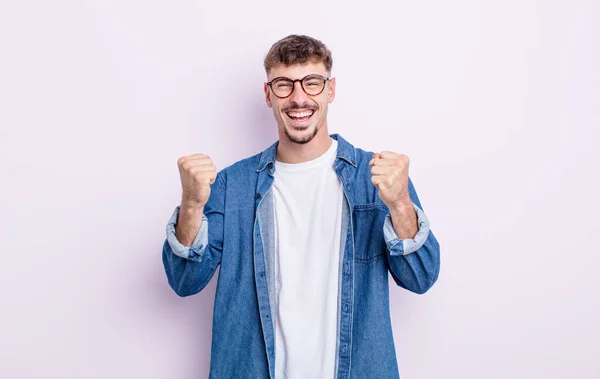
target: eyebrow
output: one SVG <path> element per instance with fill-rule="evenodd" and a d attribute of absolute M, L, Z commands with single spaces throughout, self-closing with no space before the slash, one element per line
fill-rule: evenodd
<path fill-rule="evenodd" d="M 312 76 L 320 76 L 324 78 L 327 78 L 328 76 L 316 73 L 310 73 L 312 74 L 308 74 L 301 78 L 295 79 L 283 76 L 276 77 L 270 80 L 270 82 L 271 82 L 277 79 L 281 79 L 296 80 L 301 80 L 307 77 Z"/>

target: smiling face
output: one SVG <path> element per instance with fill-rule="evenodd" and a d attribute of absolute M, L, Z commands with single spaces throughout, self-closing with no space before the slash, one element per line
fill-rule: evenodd
<path fill-rule="evenodd" d="M 335 79 L 333 78 L 325 83 L 325 88 L 319 95 L 310 96 L 303 90 L 300 82 L 295 82 L 292 94 L 285 98 L 278 98 L 266 83 L 264 87 L 267 105 L 272 108 L 278 127 L 280 140 L 285 136 L 292 142 L 299 144 L 305 144 L 309 142 L 319 133 L 327 133 L 327 118 L 328 104 L 334 100 L 335 94 Z M 293 80 L 302 79 L 307 76 L 316 74 L 325 77 L 330 77 L 323 63 L 312 63 L 296 64 L 289 66 L 279 65 L 271 69 L 267 78 L 269 82 L 278 77 L 288 78 Z"/>

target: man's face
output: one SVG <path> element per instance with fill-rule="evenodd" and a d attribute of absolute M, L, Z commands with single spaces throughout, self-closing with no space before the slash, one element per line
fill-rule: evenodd
<path fill-rule="evenodd" d="M 328 104 L 332 102 L 335 96 L 335 78 L 325 82 L 325 87 L 319 95 L 309 95 L 303 90 L 300 82 L 295 82 L 292 94 L 285 98 L 278 98 L 267 84 L 264 85 L 267 105 L 272 108 L 277 122 L 281 138 L 283 132 L 293 143 L 304 144 L 310 142 L 324 125 L 326 131 L 326 120 Z M 323 63 L 307 63 L 309 64 L 287 66 L 281 65 L 273 68 L 268 75 L 269 82 L 276 78 L 282 77 L 294 80 L 304 78 L 309 75 L 317 74 L 323 77 L 330 77 Z"/>

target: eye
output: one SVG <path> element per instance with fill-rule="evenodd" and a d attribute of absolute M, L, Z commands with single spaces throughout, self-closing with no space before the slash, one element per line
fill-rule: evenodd
<path fill-rule="evenodd" d="M 303 83 L 305 87 L 314 88 L 321 86 L 323 83 L 323 79 L 319 76 L 311 76 L 304 79 Z"/>

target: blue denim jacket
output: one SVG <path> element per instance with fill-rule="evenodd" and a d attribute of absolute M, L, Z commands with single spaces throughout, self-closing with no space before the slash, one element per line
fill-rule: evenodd
<path fill-rule="evenodd" d="M 277 142 L 263 152 L 240 161 L 220 171 L 211 187 L 211 195 L 204 208 L 203 223 L 191 247 L 184 246 L 174 237 L 179 207 L 175 209 L 167 225 L 167 237 L 163 245 L 162 258 L 169 284 L 179 296 L 188 296 L 200 292 L 211 279 L 217 267 L 221 264 L 216 291 L 212 335 L 210 378 L 274 378 L 275 359 L 274 262 L 274 228 L 272 186 Z M 413 239 L 400 240 L 395 234 L 388 209 L 378 196 L 377 189 L 372 183 L 369 163 L 373 153 L 356 148 L 337 134 L 333 134 L 339 145 L 333 168 L 342 183 L 344 195 L 340 252 L 336 365 L 336 379 L 399 378 L 389 310 L 388 271 L 398 286 L 419 294 L 426 292 L 437 280 L 440 264 L 439 245 L 431 230 L 412 183 L 409 178 L 409 192 L 418 217 L 419 231 Z"/>

